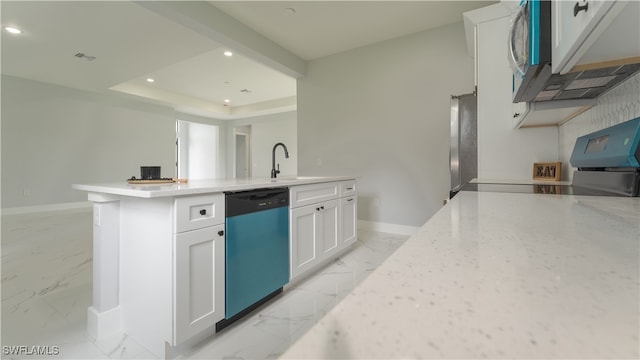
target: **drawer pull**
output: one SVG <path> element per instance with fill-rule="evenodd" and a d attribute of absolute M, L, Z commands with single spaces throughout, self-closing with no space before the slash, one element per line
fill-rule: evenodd
<path fill-rule="evenodd" d="M 349 202 L 355 200 L 352 198 L 350 198 L 346 200 Z"/>
<path fill-rule="evenodd" d="M 348 190 L 349 190 L 349 191 L 354 189 L 352 188 L 354 187 L 349 187 L 345 189 Z"/>
<path fill-rule="evenodd" d="M 574 8 L 574 17 L 576 17 L 579 12 L 584 10 L 585 12 L 585 14 L 588 10 L 588 3 L 585 3 L 584 6 L 580 6 L 578 1 L 575 5 Z"/>
<path fill-rule="evenodd" d="M 199 211 L 200 215 L 205 216 L 207 212 L 206 209 L 203 209 Z"/>
<path fill-rule="evenodd" d="M 225 235 L 224 234 L 224 231 L 220 230 L 222 231 L 218 231 L 218 235 L 221 236 Z"/>

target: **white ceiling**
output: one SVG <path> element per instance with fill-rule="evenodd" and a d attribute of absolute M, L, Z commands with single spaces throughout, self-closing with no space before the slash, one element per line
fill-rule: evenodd
<path fill-rule="evenodd" d="M 96 92 L 115 91 L 141 97 L 172 106 L 180 111 L 224 119 L 295 109 L 296 80 L 235 51 L 231 58 L 221 54 L 226 50 L 234 50 L 198 32 L 181 25 L 170 16 L 165 16 L 130 1 L 73 1 L 69 2 L 47 1 L 1 1 L 2 26 L 15 25 L 25 32 L 17 37 L 2 31 L 2 73 L 9 75 Z M 385 40 L 460 21 L 463 12 L 490 5 L 496 1 L 252 1 L 216 2 L 210 4 L 303 60 L 311 60 Z M 77 52 L 96 58 L 92 61 L 76 57 Z M 149 77 L 156 79 L 152 84 L 145 81 Z M 227 107 L 224 103 L 225 99 L 231 100 Z"/>
<path fill-rule="evenodd" d="M 450 1 L 211 1 L 216 7 L 272 40 L 305 60 L 311 60 L 382 41 L 462 21 L 462 13 L 495 3 L 498 1 Z M 295 9 L 294 15 L 287 9 Z"/>

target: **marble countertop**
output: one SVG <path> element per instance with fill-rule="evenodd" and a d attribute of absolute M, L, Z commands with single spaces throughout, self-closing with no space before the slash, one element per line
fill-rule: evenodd
<path fill-rule="evenodd" d="M 311 177 L 295 176 L 297 177 L 283 177 L 275 179 L 265 178 L 227 179 L 190 180 L 186 183 L 144 184 L 130 184 L 125 181 L 110 183 L 82 184 L 72 184 L 73 189 L 96 193 L 123 196 L 151 198 L 199 194 L 229 191 L 239 191 L 263 188 L 276 187 L 287 187 L 291 186 L 326 182 L 348 180 L 355 179 L 355 177 L 341 176 Z"/>
<path fill-rule="evenodd" d="M 384 263 L 283 354 L 281 358 L 357 358 L 361 359 L 436 358 L 639 358 L 640 301 L 639 288 L 640 198 L 573 196 L 479 192 L 460 192 Z"/>

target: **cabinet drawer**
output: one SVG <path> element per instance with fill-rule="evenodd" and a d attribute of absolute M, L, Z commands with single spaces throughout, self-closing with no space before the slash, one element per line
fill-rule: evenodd
<path fill-rule="evenodd" d="M 193 196 L 176 198 L 175 202 L 176 224 L 176 232 L 178 233 L 202 228 L 210 226 L 224 223 L 225 213 L 224 208 L 225 200 L 223 192 L 217 194 L 197 196 Z"/>
<path fill-rule="evenodd" d="M 340 197 L 350 196 L 356 194 L 356 181 L 354 180 L 347 180 L 349 181 L 344 181 L 340 182 Z"/>
<path fill-rule="evenodd" d="M 294 186 L 290 188 L 290 207 L 293 208 L 313 204 L 319 202 L 335 199 L 339 198 L 340 188 L 340 182 L 329 182 L 327 183 L 323 183 Z"/>

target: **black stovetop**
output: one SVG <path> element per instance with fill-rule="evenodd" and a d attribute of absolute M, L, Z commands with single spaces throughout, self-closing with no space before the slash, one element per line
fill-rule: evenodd
<path fill-rule="evenodd" d="M 601 196 L 624 196 L 622 195 L 604 191 L 570 185 L 544 184 L 515 184 L 493 183 L 467 183 L 459 191 L 495 192 L 512 193 L 543 194 L 572 195 Z"/>

